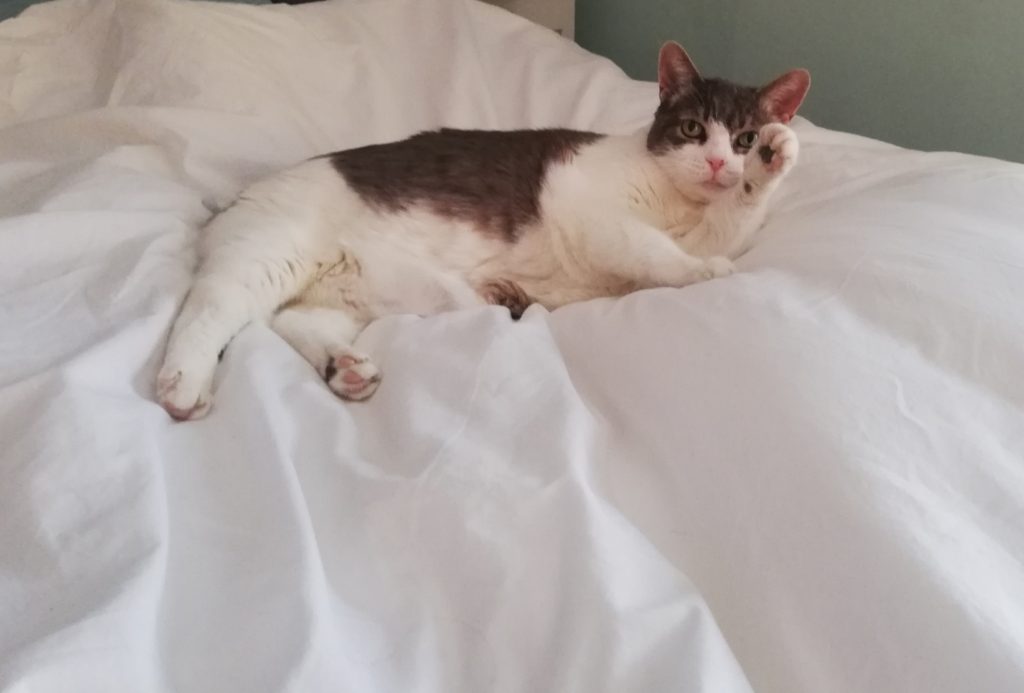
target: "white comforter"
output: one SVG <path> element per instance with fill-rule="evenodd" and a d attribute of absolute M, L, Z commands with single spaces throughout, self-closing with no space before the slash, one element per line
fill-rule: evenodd
<path fill-rule="evenodd" d="M 648 692 L 652 691 L 1011 692 L 1024 685 L 1024 167 L 962 155 L 917 153 L 798 122 L 804 155 L 739 275 L 682 290 L 659 290 L 547 312 L 533 308 L 519 324 L 495 307 L 425 319 L 402 317 L 375 323 L 360 340 L 386 371 L 384 385 L 371 402 L 347 406 L 332 396 L 307 364 L 264 326 L 247 327 L 227 351 L 211 417 L 198 423 L 174 424 L 151 399 L 154 373 L 171 320 L 188 286 L 197 224 L 248 180 L 314 153 L 397 137 L 442 124 L 493 128 L 562 125 L 621 132 L 642 126 L 656 103 L 656 90 L 541 28 L 469 0 L 342 0 L 298 8 L 262 8 L 163 0 L 62 0 L 0 25 L 0 689 L 15 692 Z"/>

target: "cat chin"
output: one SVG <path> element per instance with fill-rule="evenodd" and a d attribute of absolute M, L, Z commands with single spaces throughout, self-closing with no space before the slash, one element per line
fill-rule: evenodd
<path fill-rule="evenodd" d="M 683 195 L 688 198 L 699 202 L 706 203 L 714 201 L 734 191 L 739 181 L 726 185 L 717 182 L 701 181 L 703 182 L 689 183 L 683 186 L 678 186 L 678 188 Z"/>

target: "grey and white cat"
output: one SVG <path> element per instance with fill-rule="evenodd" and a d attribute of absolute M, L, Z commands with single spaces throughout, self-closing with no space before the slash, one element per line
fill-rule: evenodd
<path fill-rule="evenodd" d="M 786 123 L 794 116 L 810 85 L 807 71 L 792 70 L 759 90 L 701 77 L 682 47 L 672 42 L 662 48 L 659 60 L 660 103 L 650 129 L 625 137 L 566 130 L 482 131 L 443 130 L 423 133 L 399 142 L 363 147 L 313 159 L 249 187 L 233 205 L 211 220 L 203 232 L 197 277 L 173 328 L 157 384 L 158 401 L 176 419 L 196 419 L 208 413 L 217 358 L 236 332 L 252 320 L 265 320 L 312 364 L 333 392 L 348 400 L 366 399 L 376 390 L 382 374 L 367 356 L 352 349 L 353 339 L 373 319 L 393 313 L 430 314 L 489 303 L 507 305 L 516 317 L 533 301 L 550 308 L 595 297 L 617 296 L 648 287 L 677 287 L 733 273 L 732 258 L 743 252 L 762 223 L 770 195 L 797 160 L 798 140 Z"/>

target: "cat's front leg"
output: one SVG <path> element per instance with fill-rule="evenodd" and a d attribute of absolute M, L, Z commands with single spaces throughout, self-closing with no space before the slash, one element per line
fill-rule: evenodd
<path fill-rule="evenodd" d="M 588 262 L 599 270 L 613 275 L 624 281 L 640 287 L 681 287 L 702 281 L 730 275 L 736 270 L 731 261 L 724 257 L 716 256 L 705 259 L 695 257 L 684 251 L 665 233 L 642 222 L 630 220 L 617 229 L 599 228 L 588 233 L 586 252 Z"/>
<path fill-rule="evenodd" d="M 761 128 L 756 145 L 747 155 L 741 186 L 741 201 L 757 202 L 772 192 L 777 185 L 795 165 L 799 154 L 799 142 L 795 132 L 783 123 L 768 123 Z"/>

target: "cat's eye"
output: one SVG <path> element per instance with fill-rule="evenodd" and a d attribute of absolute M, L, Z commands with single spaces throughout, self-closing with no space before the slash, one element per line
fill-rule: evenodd
<path fill-rule="evenodd" d="M 748 131 L 740 134 L 735 140 L 735 146 L 746 149 L 751 148 L 758 138 L 758 133 L 755 131 Z"/>
<path fill-rule="evenodd" d="M 684 136 L 692 138 L 700 137 L 704 132 L 704 126 L 696 120 L 688 119 L 683 121 L 680 127 L 680 131 Z"/>

